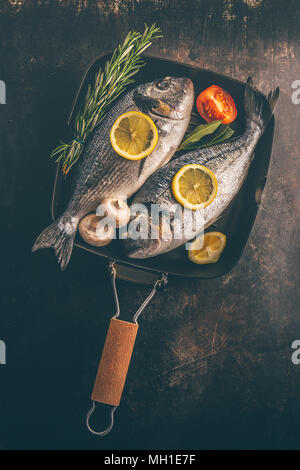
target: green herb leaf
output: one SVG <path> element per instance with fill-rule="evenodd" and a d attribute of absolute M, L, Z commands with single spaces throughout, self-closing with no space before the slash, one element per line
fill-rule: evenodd
<path fill-rule="evenodd" d="M 228 128 L 228 125 L 224 124 L 221 124 L 213 134 L 211 135 L 206 136 L 201 142 L 201 145 L 208 143 L 210 143 L 210 145 L 214 144 L 217 141 L 221 140 L 223 135 L 225 134 Z"/>
<path fill-rule="evenodd" d="M 203 148 L 223 142 L 228 139 L 233 135 L 234 131 L 226 124 L 222 124 L 222 120 L 214 121 L 208 123 L 199 125 L 192 131 L 191 131 L 183 141 L 177 151 L 184 150 L 193 150 L 199 148 Z"/>
<path fill-rule="evenodd" d="M 218 120 L 219 121 L 213 121 L 209 123 L 199 125 L 190 133 L 188 135 L 184 141 L 181 144 L 178 150 L 182 150 L 185 149 L 190 146 L 190 145 L 198 142 L 207 135 L 214 133 L 217 128 L 221 125 L 222 121 Z"/>

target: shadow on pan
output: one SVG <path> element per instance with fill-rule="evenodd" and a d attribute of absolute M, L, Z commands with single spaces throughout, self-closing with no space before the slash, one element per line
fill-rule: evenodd
<path fill-rule="evenodd" d="M 124 255 L 121 242 L 117 240 L 112 241 L 108 246 L 100 248 L 88 245 L 77 235 L 74 246 L 93 254 L 116 262 L 117 277 L 131 281 L 144 284 L 152 283 L 160 277 L 161 273 L 167 273 L 172 276 L 180 276 L 192 278 L 207 279 L 221 276 L 229 272 L 241 257 L 255 220 L 267 176 L 273 140 L 275 121 L 273 116 L 267 128 L 257 146 L 254 158 L 248 174 L 243 186 L 234 200 L 214 225 L 210 226 L 209 230 L 216 230 L 225 233 L 227 237 L 226 247 L 219 261 L 215 264 L 197 265 L 189 261 L 184 245 L 173 252 L 164 254 L 148 260 L 131 260 Z M 219 85 L 230 93 L 234 98 L 238 112 L 238 118 L 231 125 L 237 135 L 243 131 L 243 102 L 245 83 L 211 71 L 169 60 L 145 55 L 146 66 L 135 76 L 135 82 L 133 86 L 140 82 L 149 81 L 165 75 L 184 76 L 191 78 L 195 85 L 195 97 L 204 89 L 213 84 Z M 58 166 L 54 182 L 51 211 L 53 219 L 62 213 L 65 208 L 70 195 L 69 181 L 64 179 Z M 93 79 L 100 66 L 104 66 L 106 60 L 110 57 L 111 53 L 105 53 L 94 61 L 84 76 L 74 101 L 67 125 L 72 129 L 72 123 L 84 96 L 88 85 Z M 200 123 L 200 118 L 195 108 L 192 114 L 190 127 Z"/>

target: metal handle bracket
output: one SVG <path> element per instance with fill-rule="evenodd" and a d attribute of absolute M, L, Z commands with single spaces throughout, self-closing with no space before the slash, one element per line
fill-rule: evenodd
<path fill-rule="evenodd" d="M 155 282 L 151 291 L 144 301 L 133 316 L 133 323 L 138 325 L 138 319 L 140 315 L 152 299 L 158 289 L 166 285 L 168 281 L 167 277 L 167 273 L 162 273 L 161 278 Z M 111 421 L 108 427 L 103 431 L 94 431 L 90 425 L 90 418 L 95 410 L 95 400 L 92 400 L 92 407 L 88 412 L 86 418 L 86 424 L 89 431 L 95 435 L 103 437 L 107 435 L 111 430 L 113 426 L 114 422 L 114 413 L 117 407 L 118 406 L 113 406 L 111 410 Z M 120 306 L 116 284 L 116 274 L 115 261 L 111 260 L 109 264 L 109 269 L 111 280 L 116 309 L 115 313 L 112 317 L 112 319 L 117 319 L 120 314 Z M 122 388 L 124 387 L 125 378 L 123 383 L 122 381 Z M 127 369 L 126 372 L 127 375 Z"/>

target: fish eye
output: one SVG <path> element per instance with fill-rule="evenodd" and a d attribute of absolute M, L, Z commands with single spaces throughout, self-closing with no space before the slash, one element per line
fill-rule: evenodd
<path fill-rule="evenodd" d="M 158 89 L 163 90 L 167 90 L 169 88 L 170 84 L 171 83 L 167 80 L 165 79 L 158 81 L 156 85 Z"/>

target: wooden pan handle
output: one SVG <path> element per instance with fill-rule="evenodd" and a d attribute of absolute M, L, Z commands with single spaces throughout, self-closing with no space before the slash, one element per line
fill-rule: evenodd
<path fill-rule="evenodd" d="M 95 401 L 115 406 L 119 405 L 121 398 L 130 362 L 137 333 L 138 327 L 137 323 L 132 323 L 112 318 L 110 324 L 103 350 L 96 378 L 91 398 Z"/>

